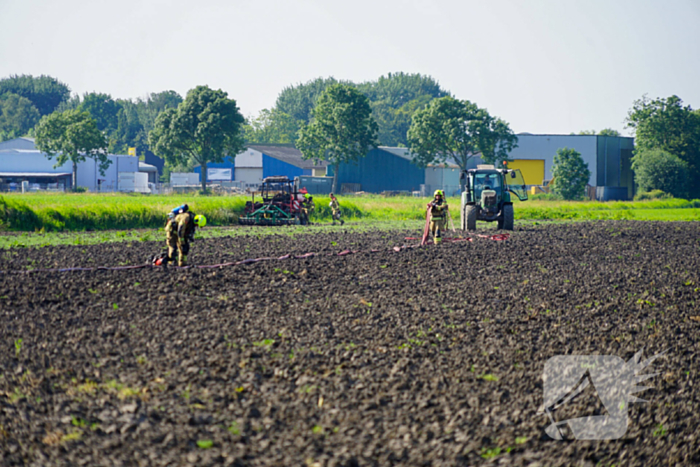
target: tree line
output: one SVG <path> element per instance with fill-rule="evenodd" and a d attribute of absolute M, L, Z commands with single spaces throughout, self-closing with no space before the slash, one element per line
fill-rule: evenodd
<path fill-rule="evenodd" d="M 280 92 L 274 108 L 261 111 L 257 117 L 243 118 L 236 103 L 223 91 L 200 86 L 189 91 L 184 99 L 174 91 L 165 91 L 134 100 L 114 99 L 108 94 L 95 92 L 71 96 L 69 86 L 51 77 L 13 76 L 0 80 L 0 140 L 26 135 L 36 136 L 37 146 L 60 164 L 72 160 L 75 173 L 77 163 L 87 157 L 98 159 L 103 170 L 108 165 L 107 153 L 126 153 L 128 148 L 136 148 L 141 155 L 148 149 L 165 159 L 167 168 L 189 170 L 196 164 L 202 165 L 202 185 L 206 189 L 206 165 L 242 151 L 248 143 L 278 143 L 295 145 L 307 159 L 323 160 L 335 166 L 335 177 L 340 163 L 358 160 L 371 148 L 379 145 L 408 147 L 415 163 L 422 167 L 432 164 L 452 163 L 466 170 L 469 159 L 478 155 L 486 164 L 507 160 L 510 151 L 517 146 L 517 139 L 506 122 L 470 101 L 456 99 L 431 77 L 418 74 L 392 73 L 375 80 L 357 84 L 332 78 L 320 78 L 285 88 Z M 661 190 L 674 196 L 700 197 L 700 186 L 690 182 L 700 170 L 700 113 L 686 105 L 676 96 L 651 100 L 645 97 L 634 103 L 627 117 L 627 126 L 636 132 L 637 145 L 633 159 L 635 179 L 641 191 Z M 598 135 L 620 136 L 615 130 L 603 129 Z M 561 167 L 569 154 L 560 154 Z M 593 130 L 578 134 L 597 134 Z M 584 166 L 578 171 L 585 176 Z"/>

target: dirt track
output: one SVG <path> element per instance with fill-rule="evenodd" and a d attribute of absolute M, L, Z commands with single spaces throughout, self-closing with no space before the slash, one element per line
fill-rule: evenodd
<path fill-rule="evenodd" d="M 213 264 L 250 258 L 317 252 L 325 255 L 216 269 L 152 269 L 59 273 L 0 274 L 0 406 L 0 465 L 467 465 L 494 463 L 508 465 L 691 465 L 700 463 L 699 404 L 700 261 L 697 223 L 600 222 L 528 227 L 516 231 L 505 243 L 483 239 L 393 252 L 411 232 L 342 233 L 307 236 L 238 237 L 203 240 L 194 243 L 191 264 Z M 627 434 L 615 441 L 552 441 L 544 432 L 549 418 L 536 413 L 543 400 L 542 372 L 549 357 L 568 354 L 616 355 L 626 361 L 643 348 L 645 357 L 667 350 L 646 372 L 661 372 L 643 384 L 652 388 L 636 395 L 650 402 L 630 405 Z M 0 251 L 0 271 L 16 271 L 40 268 L 139 264 L 163 246 L 154 242 Z M 596 413 L 588 399 L 576 398 L 567 410 L 586 415 Z M 348 249 L 360 252 L 342 257 L 326 255 Z"/>

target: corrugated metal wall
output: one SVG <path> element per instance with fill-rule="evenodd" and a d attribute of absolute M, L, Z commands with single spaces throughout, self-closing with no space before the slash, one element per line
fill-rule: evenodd
<path fill-rule="evenodd" d="M 338 187 L 346 183 L 360 184 L 360 189 L 365 192 L 378 193 L 385 191 L 418 191 L 425 180 L 425 171 L 414 164 L 409 160 L 378 148 L 369 151 L 366 157 L 362 158 L 355 164 L 339 164 Z M 333 167 L 328 166 L 328 176 L 333 176 Z"/>
<path fill-rule="evenodd" d="M 286 176 L 291 179 L 298 176 L 305 175 L 311 175 L 311 169 L 302 169 L 264 154 L 263 155 L 263 178 L 270 176 Z"/>

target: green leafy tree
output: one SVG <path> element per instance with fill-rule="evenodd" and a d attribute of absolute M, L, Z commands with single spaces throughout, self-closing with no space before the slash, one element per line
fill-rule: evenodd
<path fill-rule="evenodd" d="M 245 136 L 246 142 L 261 144 L 265 143 L 288 144 L 294 144 L 298 136 L 298 131 L 301 123 L 288 115 L 274 108 L 271 110 L 263 109 L 256 118 L 251 119 L 245 127 Z"/>
<path fill-rule="evenodd" d="M 59 105 L 70 97 L 70 88 L 65 84 L 50 76 L 42 75 L 39 77 L 34 77 L 30 75 L 12 75 L 8 78 L 0 79 L 0 95 L 8 93 L 17 94 L 30 100 L 37 109 L 41 116 L 47 115 L 54 111 Z"/>
<path fill-rule="evenodd" d="M 206 193 L 207 164 L 222 162 L 227 155 L 233 157 L 244 149 L 243 128 L 245 120 L 240 113 L 235 100 L 228 98 L 228 94 L 221 90 L 213 90 L 206 86 L 198 86 L 188 92 L 186 99 L 175 109 L 169 108 L 160 113 L 153 129 L 149 134 L 149 145 L 154 152 L 172 165 L 183 164 L 190 158 L 200 164 L 202 171 L 202 191 Z"/>
<path fill-rule="evenodd" d="M 302 83 L 284 88 L 279 95 L 276 101 L 275 109 L 290 116 L 296 120 L 308 123 L 312 117 L 312 112 L 320 95 L 330 86 L 340 83 L 352 85 L 349 81 L 339 81 L 332 77 L 328 78 L 319 78 L 302 84 Z"/>
<path fill-rule="evenodd" d="M 674 96 L 650 100 L 646 96 L 634 102 L 633 108 L 629 112 L 626 122 L 628 127 L 633 129 L 635 133 L 635 152 L 658 149 L 674 155 L 687 163 L 688 176 L 690 180 L 700 180 L 700 114 L 689 106 L 684 106 L 680 97 Z M 689 186 L 689 195 L 694 198 L 700 198 L 700 183 L 694 183 Z"/>
<path fill-rule="evenodd" d="M 414 113 L 408 135 L 408 139 L 414 163 L 422 167 L 430 164 L 451 162 L 466 170 L 469 159 L 480 154 L 485 163 L 495 163 L 502 160 L 507 160 L 508 153 L 517 146 L 517 138 L 505 121 L 490 115 L 487 111 L 468 101 L 462 101 L 449 96 L 432 100 L 428 106 Z"/>
<path fill-rule="evenodd" d="M 364 83 L 357 87 L 370 99 L 374 117 L 378 124 L 378 139 L 382 145 L 393 146 L 408 146 L 407 134 L 411 124 L 411 119 L 415 111 L 425 107 L 432 99 L 449 96 L 448 92 L 444 91 L 434 79 L 426 75 L 398 72 L 382 76 L 377 80 Z"/>
<path fill-rule="evenodd" d="M 635 181 L 641 192 L 650 192 L 654 190 L 660 190 L 675 197 L 682 198 L 687 196 L 689 187 L 688 164 L 677 156 L 659 149 L 644 149 L 636 152 L 632 160 L 632 168 L 635 174 Z"/>
<path fill-rule="evenodd" d="M 607 128 L 602 130 L 599 132 L 594 131 L 596 130 L 584 130 L 579 132 L 578 135 L 592 135 L 609 136 L 613 136 L 617 137 L 621 136 L 619 132 L 613 129 Z M 570 133 L 573 134 L 575 133 Z"/>
<path fill-rule="evenodd" d="M 103 135 L 99 130 L 94 120 L 88 112 L 77 110 L 70 110 L 63 112 L 55 112 L 43 117 L 36 126 L 35 133 L 35 141 L 37 148 L 46 154 L 49 159 L 56 157 L 56 167 L 61 166 L 68 161 L 72 162 L 72 182 L 73 190 L 77 189 L 77 164 L 89 158 L 95 159 L 99 164 L 100 171 L 103 175 L 111 162 L 107 155 L 107 144 Z"/>
<path fill-rule="evenodd" d="M 329 87 L 320 95 L 312 113 L 312 121 L 307 125 L 303 125 L 299 132 L 297 146 L 303 154 L 303 158 L 319 161 L 324 160 L 329 162 L 334 168 L 334 172 L 332 188 L 333 192 L 337 191 L 338 170 L 340 162 L 351 162 L 365 156 L 370 148 L 376 147 L 377 143 L 376 139 L 377 125 L 372 116 L 370 105 L 366 96 L 352 86 L 341 84 L 336 84 Z"/>
<path fill-rule="evenodd" d="M 552 187 L 553 192 L 566 200 L 571 200 L 582 199 L 585 194 L 585 189 L 591 174 L 588 168 L 588 164 L 583 161 L 581 154 L 574 149 L 564 148 L 560 148 L 555 156 L 552 171 L 553 178 Z"/>
<path fill-rule="evenodd" d="M 147 134 L 153 129 L 158 115 L 163 111 L 170 108 L 175 109 L 183 102 L 183 98 L 175 91 L 169 90 L 156 93 L 152 93 L 147 96 L 145 100 L 139 99 L 136 104 L 140 122 Z"/>
<path fill-rule="evenodd" d="M 25 135 L 36 125 L 40 118 L 39 112 L 29 100 L 16 94 L 10 93 L 0 95 L 0 141 L 4 141 Z"/>
<path fill-rule="evenodd" d="M 87 111 L 94 119 L 99 130 L 110 133 L 116 130 L 118 122 L 118 114 L 121 107 L 109 94 L 99 93 L 86 93 L 83 97 L 82 102 L 79 107 L 80 110 Z"/>

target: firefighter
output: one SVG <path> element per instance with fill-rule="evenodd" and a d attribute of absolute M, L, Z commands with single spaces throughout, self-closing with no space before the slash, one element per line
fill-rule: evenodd
<path fill-rule="evenodd" d="M 178 252 L 178 266 L 186 266 L 186 259 L 190 249 L 190 243 L 194 241 L 195 230 L 197 226 L 202 227 L 206 225 L 206 218 L 202 215 L 196 215 L 188 209 L 186 205 L 171 212 L 165 228 L 168 250 L 167 262 L 174 262 L 174 256 L 176 248 Z"/>
<path fill-rule="evenodd" d="M 331 203 L 330 201 L 329 206 L 332 211 L 332 225 L 335 225 L 337 220 L 340 222 L 341 226 L 345 223 L 341 218 L 341 212 L 338 200 L 333 193 L 330 193 Z"/>
<path fill-rule="evenodd" d="M 315 209 L 315 204 L 313 198 L 310 194 L 306 193 L 304 196 L 304 200 L 302 204 L 302 213 L 307 224 L 310 224 L 310 218 L 313 213 Z"/>
<path fill-rule="evenodd" d="M 436 190 L 434 193 L 434 198 L 427 206 L 431 213 L 430 230 L 433 236 L 434 242 L 436 244 L 440 243 L 442 239 L 442 232 L 445 228 L 446 224 L 446 219 L 448 207 L 444 198 L 444 194 L 442 190 Z"/>

